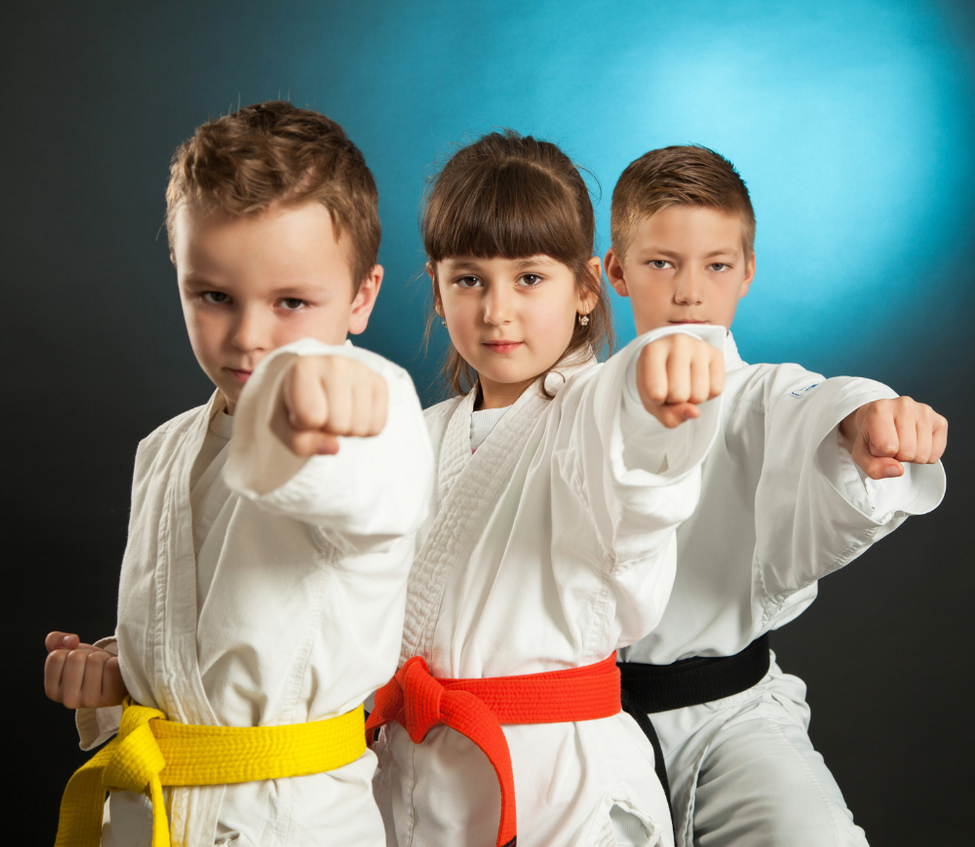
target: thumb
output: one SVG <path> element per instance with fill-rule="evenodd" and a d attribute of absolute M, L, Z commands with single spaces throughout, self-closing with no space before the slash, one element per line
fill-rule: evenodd
<path fill-rule="evenodd" d="M 887 455 L 876 455 L 867 438 L 861 435 L 857 439 L 851 454 L 854 461 L 864 472 L 869 478 L 877 480 L 900 477 L 905 472 L 901 462 Z"/>
<path fill-rule="evenodd" d="M 65 649 L 72 650 L 78 647 L 80 643 L 80 638 L 75 634 L 54 631 L 48 634 L 45 639 L 45 646 L 48 652 L 52 652 L 59 649 Z"/>

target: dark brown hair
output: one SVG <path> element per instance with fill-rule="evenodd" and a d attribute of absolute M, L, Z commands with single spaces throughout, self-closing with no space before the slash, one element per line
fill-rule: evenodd
<path fill-rule="evenodd" d="M 611 209 L 611 236 L 613 249 L 622 262 L 631 243 L 639 220 L 673 205 L 692 205 L 716 209 L 740 217 L 743 231 L 743 244 L 746 260 L 753 254 L 756 222 L 748 191 L 744 182 L 730 161 L 707 147 L 695 146 L 673 146 L 650 151 L 631 163 L 621 175 L 613 193 Z"/>
<path fill-rule="evenodd" d="M 559 362 L 578 352 L 611 352 L 615 342 L 606 286 L 589 264 L 594 252 L 595 223 L 591 198 L 585 182 L 575 164 L 554 144 L 508 130 L 488 134 L 456 152 L 434 179 L 427 194 L 421 221 L 421 231 L 427 255 L 432 265 L 450 257 L 513 258 L 546 255 L 572 269 L 578 289 L 598 295 L 587 325 L 576 324 L 570 343 Z M 453 391 L 463 393 L 474 384 L 475 374 L 452 346 L 443 371 Z M 428 326 L 435 316 L 432 309 Z"/>
<path fill-rule="evenodd" d="M 174 152 L 167 191 L 167 232 L 173 245 L 175 212 L 189 201 L 206 213 L 217 211 L 234 216 L 259 215 L 276 202 L 295 206 L 313 198 L 329 210 L 337 239 L 348 232 L 351 244 L 350 266 L 356 291 L 376 263 L 381 235 L 377 188 L 363 156 L 336 122 L 316 112 L 296 107 L 286 102 L 275 101 L 248 106 L 202 126 Z"/>

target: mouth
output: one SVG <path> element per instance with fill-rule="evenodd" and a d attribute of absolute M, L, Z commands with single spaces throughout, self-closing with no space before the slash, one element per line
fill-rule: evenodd
<path fill-rule="evenodd" d="M 708 321 L 704 320 L 699 320 L 683 319 L 681 320 L 673 320 L 667 321 L 672 325 L 703 325 L 709 323 Z"/>
<path fill-rule="evenodd" d="M 483 342 L 483 346 L 487 348 L 492 352 L 499 353 L 507 353 L 512 352 L 522 345 L 524 342 L 501 340 L 497 341 Z"/>
<path fill-rule="evenodd" d="M 247 382 L 253 371 L 240 370 L 231 368 L 227 368 L 230 374 L 238 381 L 243 384 Z"/>

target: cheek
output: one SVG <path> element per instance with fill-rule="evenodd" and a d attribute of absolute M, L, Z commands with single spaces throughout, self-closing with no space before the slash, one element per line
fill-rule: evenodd
<path fill-rule="evenodd" d="M 443 301 L 443 309 L 448 328 L 452 335 L 456 329 L 458 339 L 462 340 L 465 335 L 472 334 L 477 324 L 477 309 L 459 299 L 452 301 Z"/>
<path fill-rule="evenodd" d="M 539 309 L 539 313 L 537 318 L 538 324 L 553 347 L 559 347 L 559 354 L 568 346 L 574 332 L 577 313 L 574 300 L 551 305 L 547 308 L 543 307 Z"/>
<path fill-rule="evenodd" d="M 327 309 L 300 311 L 279 322 L 275 342 L 275 348 L 304 338 L 309 337 L 330 345 L 340 346 L 345 342 L 351 321 L 352 303 L 331 304 Z"/>

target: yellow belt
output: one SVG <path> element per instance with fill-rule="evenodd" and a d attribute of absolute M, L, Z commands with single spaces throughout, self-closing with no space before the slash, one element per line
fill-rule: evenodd
<path fill-rule="evenodd" d="M 181 724 L 167 720 L 161 711 L 137 705 L 127 698 L 118 735 L 70 778 L 62 800 L 56 847 L 99 847 L 105 791 L 129 791 L 148 794 L 153 804 L 153 847 L 165 847 L 171 843 L 162 787 L 226 784 L 308 775 L 338 768 L 358 759 L 366 749 L 363 706 L 331 719 L 291 725 L 251 727 L 219 727 Z"/>

